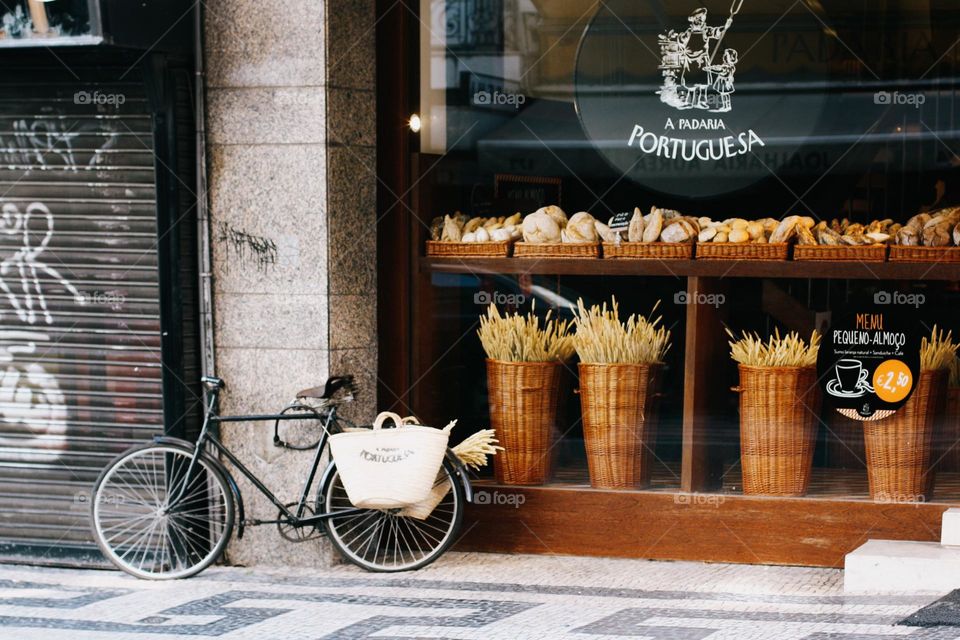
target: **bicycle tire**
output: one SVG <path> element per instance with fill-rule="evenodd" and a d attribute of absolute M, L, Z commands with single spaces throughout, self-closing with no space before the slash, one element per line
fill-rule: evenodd
<path fill-rule="evenodd" d="M 186 470 L 194 452 L 192 448 L 173 443 L 148 443 L 124 451 L 102 471 L 94 487 L 91 500 L 91 527 L 95 540 L 106 558 L 123 571 L 142 579 L 161 580 L 184 578 L 197 574 L 220 558 L 231 536 L 235 515 L 234 498 L 226 476 L 217 463 L 201 455 L 187 479 Z M 182 495 L 172 510 L 166 502 L 172 493 Z"/>
<path fill-rule="evenodd" d="M 416 570 L 428 565 L 444 554 L 456 540 L 462 524 L 465 507 L 465 493 L 454 466 L 446 458 L 439 472 L 437 482 L 450 481 L 451 489 L 427 518 L 423 520 L 398 514 L 403 510 L 398 509 L 382 510 L 370 509 L 361 514 L 339 518 L 334 517 L 326 520 L 327 535 L 334 547 L 348 561 L 369 571 L 387 573 Z M 334 462 L 331 462 L 325 475 L 326 480 L 318 493 L 317 513 L 328 513 L 336 509 L 354 509 L 347 498 Z M 397 562 L 394 548 L 393 562 L 387 562 L 389 552 L 383 553 L 381 562 L 380 546 L 389 547 L 391 534 L 396 544 L 407 543 L 410 560 L 405 562 Z M 443 536 L 426 554 L 420 543 L 427 543 L 432 535 L 423 531 L 430 527 L 435 527 L 438 522 L 445 522 Z M 383 527 L 386 522 L 390 523 L 391 528 L 385 540 L 379 539 L 371 557 L 370 548 L 375 534 L 383 532 Z M 411 540 L 417 545 L 420 554 L 416 554 L 409 546 Z M 366 545 L 366 549 L 359 552 L 354 547 Z M 364 535 L 372 527 L 377 528 L 368 536 Z M 359 534 L 354 533 L 359 527 L 363 528 Z"/>

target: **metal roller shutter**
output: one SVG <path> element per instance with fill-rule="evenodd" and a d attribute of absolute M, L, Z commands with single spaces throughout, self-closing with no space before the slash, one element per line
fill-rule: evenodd
<path fill-rule="evenodd" d="M 70 81 L 54 82 L 24 73 L 0 81 L 0 557 L 101 564 L 102 560 L 88 530 L 89 492 L 102 467 L 120 451 L 163 431 L 164 413 L 157 198 L 153 120 L 143 82 L 135 73 L 125 82 L 97 83 L 94 97 L 89 85 Z"/>

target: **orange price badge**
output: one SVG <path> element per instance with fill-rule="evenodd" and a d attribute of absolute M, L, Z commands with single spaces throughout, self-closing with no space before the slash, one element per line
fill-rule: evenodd
<path fill-rule="evenodd" d="M 876 368 L 873 379 L 873 385 L 877 396 L 884 402 L 895 403 L 902 401 L 908 396 L 913 386 L 913 377 L 907 364 L 897 359 L 890 359 L 883 362 Z"/>

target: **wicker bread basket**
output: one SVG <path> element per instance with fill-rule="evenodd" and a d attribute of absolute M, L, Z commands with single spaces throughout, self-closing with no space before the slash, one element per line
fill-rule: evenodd
<path fill-rule="evenodd" d="M 877 502 L 924 502 L 931 500 L 934 474 L 932 455 L 934 433 L 936 421 L 945 408 L 949 373 L 945 370 L 929 370 L 921 372 L 915 390 L 905 405 L 887 419 L 863 422 L 870 497 Z"/>
<path fill-rule="evenodd" d="M 429 240 L 426 246 L 426 256 L 431 257 L 447 257 L 478 258 L 509 257 L 514 241 L 482 242 L 465 243 L 461 242 L 439 241 Z"/>
<path fill-rule="evenodd" d="M 579 369 L 584 438 L 591 484 L 594 488 L 615 489 L 645 488 L 650 482 L 652 467 L 651 460 L 656 438 L 656 426 L 653 418 L 661 367 L 657 365 L 625 364 L 591 364 L 579 363 Z"/>
<path fill-rule="evenodd" d="M 890 254 L 889 259 L 891 262 L 950 263 L 956 263 L 960 262 L 960 247 L 947 246 L 943 247 L 917 246 L 893 245 L 890 248 Z"/>
<path fill-rule="evenodd" d="M 677 243 L 655 242 L 627 242 L 617 243 L 605 242 L 602 244 L 603 250 L 603 258 L 608 259 L 647 259 L 670 260 L 688 260 L 694 257 L 694 242 Z"/>
<path fill-rule="evenodd" d="M 754 495 L 803 496 L 809 487 L 818 422 L 819 407 L 821 398 L 815 367 L 756 367 L 739 364 L 740 386 L 734 390 L 740 391 L 740 428 L 743 483 L 743 493 Z"/>
<path fill-rule="evenodd" d="M 487 372 L 489 407 L 492 427 L 503 449 L 494 459 L 495 476 L 498 483 L 512 485 L 541 485 L 550 478 L 551 468 L 553 437 L 557 413 L 562 366 L 559 362 L 532 363 L 524 362 L 509 362 L 487 359 Z"/>
<path fill-rule="evenodd" d="M 857 246 L 843 245 L 795 245 L 793 252 L 793 259 L 797 261 L 840 261 L 863 262 L 883 262 L 887 259 L 888 245 L 874 245 Z"/>
<path fill-rule="evenodd" d="M 698 244 L 696 254 L 697 259 L 712 260 L 787 260 L 789 256 L 790 243 L 728 243 L 707 242 Z"/>
<path fill-rule="evenodd" d="M 516 243 L 514 250 L 514 257 L 531 258 L 598 258 L 600 254 L 600 243 L 530 243 L 521 241 Z"/>

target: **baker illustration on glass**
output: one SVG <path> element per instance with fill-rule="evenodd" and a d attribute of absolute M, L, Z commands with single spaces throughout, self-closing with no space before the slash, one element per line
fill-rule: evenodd
<path fill-rule="evenodd" d="M 739 55 L 736 50 L 727 47 L 717 60 L 722 42 L 736 15 L 742 7 L 743 0 L 734 0 L 729 16 L 722 27 L 708 26 L 708 12 L 706 8 L 698 8 L 688 17 L 689 27 L 680 33 L 672 30 L 659 36 L 658 41 L 661 51 L 661 68 L 664 81 L 658 93 L 662 102 L 680 110 L 699 109 L 714 112 L 729 112 L 732 108 L 731 94 L 735 91 L 734 78 Z"/>
<path fill-rule="evenodd" d="M 844 398 L 856 398 L 875 391 L 873 387 L 868 381 L 869 371 L 860 360 L 847 358 L 838 361 L 835 366 L 835 378 L 829 381 L 826 386 L 827 393 L 835 397 Z"/>

